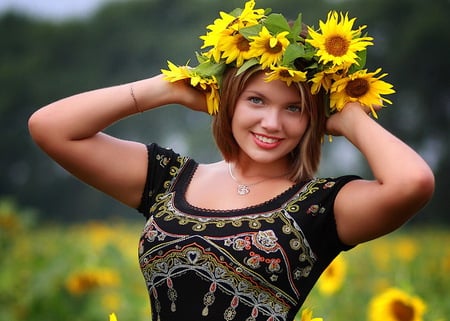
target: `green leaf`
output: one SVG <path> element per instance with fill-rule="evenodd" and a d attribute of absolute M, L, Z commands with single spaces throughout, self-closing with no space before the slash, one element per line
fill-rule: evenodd
<path fill-rule="evenodd" d="M 200 75 L 205 76 L 216 76 L 223 73 L 226 67 L 225 63 L 215 63 L 209 60 L 201 63 L 193 69 Z"/>
<path fill-rule="evenodd" d="M 241 8 L 236 8 L 230 12 L 229 13 L 231 16 L 236 17 L 240 16 L 243 11 L 243 9 Z"/>
<path fill-rule="evenodd" d="M 247 70 L 252 67 L 259 64 L 259 60 L 255 58 L 254 58 L 247 60 L 238 70 L 236 75 L 239 75 Z"/>
<path fill-rule="evenodd" d="M 365 50 L 357 52 L 357 55 L 359 59 L 359 65 L 361 68 L 361 69 L 365 67 L 366 63 L 367 55 L 367 50 Z"/>
<path fill-rule="evenodd" d="M 248 40 L 250 40 L 250 37 L 254 36 L 258 36 L 260 32 L 262 29 L 262 25 L 258 24 L 252 26 L 243 28 L 239 30 L 239 32 L 242 36 Z"/>
<path fill-rule="evenodd" d="M 286 19 L 283 15 L 275 13 L 274 14 L 270 14 L 264 21 L 264 26 L 273 34 L 277 34 L 281 32 L 288 31 L 290 32 L 290 27 Z"/>
<path fill-rule="evenodd" d="M 313 59 L 317 51 L 317 49 L 310 44 L 308 43 L 306 43 L 305 46 L 305 54 L 304 58 L 308 60 Z"/>
<path fill-rule="evenodd" d="M 356 54 L 358 57 L 357 61 L 359 62 L 357 63 L 352 64 L 350 68 L 349 69 L 349 74 L 353 74 L 353 73 L 362 69 L 364 69 L 366 62 L 367 54 L 367 50 L 363 50 L 356 53 Z"/>
<path fill-rule="evenodd" d="M 303 27 L 302 26 L 302 15 L 303 14 L 299 13 L 297 18 L 294 23 L 289 37 L 293 42 L 297 42 L 303 39 L 300 35 L 302 31 Z"/>
<path fill-rule="evenodd" d="M 205 62 L 209 60 L 209 58 L 202 53 L 196 52 L 195 53 L 198 63 L 200 63 L 200 64 Z"/>
<path fill-rule="evenodd" d="M 300 44 L 290 44 L 286 49 L 285 54 L 284 52 L 282 64 L 287 66 L 294 62 L 297 58 L 304 58 L 305 56 L 305 49 L 304 45 Z"/>

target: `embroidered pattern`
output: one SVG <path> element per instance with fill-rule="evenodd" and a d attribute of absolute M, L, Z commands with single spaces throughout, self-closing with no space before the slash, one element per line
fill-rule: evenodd
<path fill-rule="evenodd" d="M 316 179 L 309 182 L 292 195 L 281 207 L 259 213 L 238 213 L 234 211 L 204 214 L 181 210 L 176 200 L 179 196 L 174 188 L 188 159 L 180 157 L 176 159 L 176 165 L 164 156 L 158 155 L 159 167 L 164 168 L 170 165 L 168 178 L 163 184 L 165 191 L 156 195 L 140 240 L 139 249 L 140 266 L 149 290 L 155 319 L 167 321 L 161 315 L 171 320 L 182 317 L 180 307 L 188 305 L 199 314 L 192 316 L 192 320 L 239 320 L 254 321 L 258 320 L 285 321 L 294 316 L 313 284 L 309 279 L 318 259 L 302 229 L 303 219 L 318 219 L 328 211 L 326 205 L 306 202 L 311 200 L 311 196 L 333 188 L 335 182 L 324 179 Z M 308 282 L 308 287 L 304 288 L 303 282 Z"/>

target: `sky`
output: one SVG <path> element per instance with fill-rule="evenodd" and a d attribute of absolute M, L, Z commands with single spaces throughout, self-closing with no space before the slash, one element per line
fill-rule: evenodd
<path fill-rule="evenodd" d="M 61 20 L 69 18 L 76 18 L 88 16 L 95 11 L 104 3 L 112 0 L 0 0 L 0 14 L 1 14 L 10 9 L 46 19 L 55 20 Z"/>

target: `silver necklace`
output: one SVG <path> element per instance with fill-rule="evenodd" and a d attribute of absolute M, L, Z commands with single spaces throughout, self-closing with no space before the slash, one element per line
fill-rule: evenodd
<path fill-rule="evenodd" d="M 251 192 L 250 191 L 250 187 L 261 183 L 267 180 L 273 179 L 285 176 L 287 175 L 285 174 L 279 176 L 266 178 L 257 182 L 250 184 L 244 184 L 238 181 L 238 180 L 234 175 L 232 171 L 231 164 L 232 163 L 228 163 L 228 168 L 229 174 L 230 176 L 237 185 L 237 193 L 242 196 L 246 195 Z"/>

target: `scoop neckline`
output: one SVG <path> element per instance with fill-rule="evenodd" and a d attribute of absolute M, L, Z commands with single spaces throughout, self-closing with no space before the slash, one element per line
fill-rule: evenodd
<path fill-rule="evenodd" d="M 197 169 L 200 164 L 191 159 L 190 159 L 180 171 L 176 180 L 173 182 L 174 200 L 173 204 L 178 211 L 195 216 L 211 216 L 211 214 L 215 214 L 218 216 L 237 216 L 254 214 L 274 211 L 279 210 L 296 194 L 311 180 L 304 181 L 294 184 L 279 194 L 264 202 L 246 207 L 233 209 L 213 209 L 198 207 L 188 202 L 186 198 L 186 192 Z"/>

